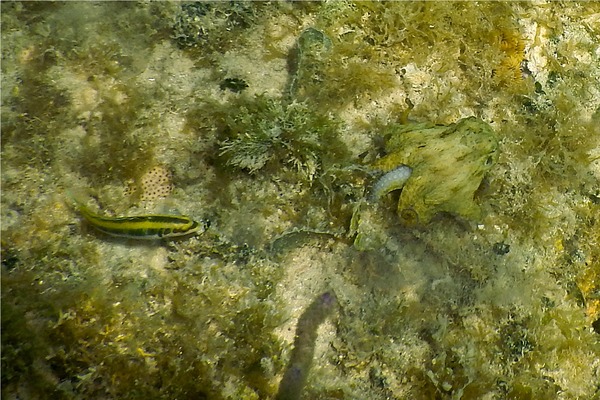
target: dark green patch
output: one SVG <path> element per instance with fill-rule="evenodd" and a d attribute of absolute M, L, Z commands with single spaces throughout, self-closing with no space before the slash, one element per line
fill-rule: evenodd
<path fill-rule="evenodd" d="M 214 53 L 222 54 L 235 46 L 242 44 L 247 36 L 244 32 L 256 23 L 260 16 L 264 14 L 265 5 L 260 2 L 235 1 L 219 2 L 199 2 L 181 3 L 180 8 L 175 17 L 175 21 L 172 27 L 172 39 L 180 48 L 188 50 L 199 60 L 210 59 Z"/>
<path fill-rule="evenodd" d="M 243 80 L 238 78 L 226 78 L 221 82 L 219 86 L 221 90 L 229 90 L 235 93 L 239 93 L 243 91 L 244 89 L 248 88 L 248 84 Z"/>
<path fill-rule="evenodd" d="M 492 249 L 495 254 L 500 255 L 504 255 L 509 253 L 510 251 L 510 245 L 507 244 L 503 242 L 498 242 L 493 245 Z"/>

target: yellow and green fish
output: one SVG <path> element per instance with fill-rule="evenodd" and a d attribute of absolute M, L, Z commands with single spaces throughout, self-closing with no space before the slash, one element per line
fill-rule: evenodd
<path fill-rule="evenodd" d="M 191 235 L 199 232 L 202 233 L 207 229 L 208 223 L 204 221 L 198 222 L 187 216 L 179 215 L 166 215 L 158 214 L 123 217 L 108 217 L 99 215 L 93 212 L 82 203 L 74 199 L 77 205 L 79 211 L 86 221 L 97 230 L 109 235 L 134 239 L 158 239 L 171 238 Z"/>

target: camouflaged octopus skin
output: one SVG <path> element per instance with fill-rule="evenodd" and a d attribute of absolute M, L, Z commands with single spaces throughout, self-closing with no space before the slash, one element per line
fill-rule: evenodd
<path fill-rule="evenodd" d="M 475 117 L 468 117 L 450 125 L 436 125 L 429 123 L 420 123 L 394 126 L 390 128 L 385 148 L 387 154 L 373 164 L 374 168 L 387 172 L 395 169 L 402 165 L 407 165 L 412 169 L 412 173 L 405 183 L 398 202 L 398 214 L 404 222 L 426 224 L 438 212 L 454 213 L 469 219 L 476 219 L 480 217 L 480 209 L 473 199 L 474 193 L 479 187 L 484 176 L 496 162 L 498 145 L 497 139 L 490 125 Z M 391 185 L 393 191 L 398 188 Z"/>

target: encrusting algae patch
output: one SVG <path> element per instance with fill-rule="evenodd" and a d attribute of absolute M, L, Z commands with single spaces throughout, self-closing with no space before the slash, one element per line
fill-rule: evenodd
<path fill-rule="evenodd" d="M 600 33 L 600 3 L 438 2 L 1 2 L 2 65 L 1 289 L 2 396 L 7 398 L 250 399 L 296 398 L 317 399 L 592 399 L 600 397 L 600 325 L 598 299 L 600 187 L 600 62 L 596 44 Z M 86 224 L 116 233 L 169 234 L 201 223 L 200 216 L 211 221 L 210 230 L 174 240 L 138 241 L 86 232 Z M 83 187 L 90 191 L 90 225 L 68 204 L 67 189 Z"/>

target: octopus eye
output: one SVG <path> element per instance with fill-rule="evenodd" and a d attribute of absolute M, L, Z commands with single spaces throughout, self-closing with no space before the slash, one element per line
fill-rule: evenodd
<path fill-rule="evenodd" d="M 399 213 L 400 218 L 403 223 L 404 224 L 408 226 L 413 226 L 418 224 L 419 220 L 419 219 L 418 215 L 414 209 L 410 208 L 406 208 L 402 210 Z"/>

